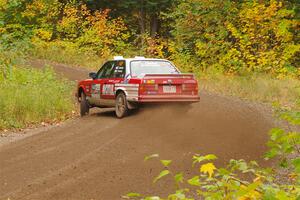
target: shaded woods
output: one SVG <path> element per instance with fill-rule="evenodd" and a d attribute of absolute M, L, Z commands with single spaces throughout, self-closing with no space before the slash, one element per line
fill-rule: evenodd
<path fill-rule="evenodd" d="M 32 55 L 43 58 L 43 51 L 47 55 L 59 57 L 60 53 L 55 56 L 55 52 L 70 52 L 66 54 L 85 54 L 85 56 L 106 58 L 118 54 L 129 56 L 138 54 L 148 56 L 169 58 L 186 71 L 191 71 L 197 73 L 212 71 L 228 74 L 235 74 L 244 75 L 250 72 L 271 74 L 279 78 L 286 76 L 299 77 L 299 3 L 295 1 L 239 1 L 227 0 L 223 1 L 197 0 L 133 0 L 119 1 L 109 0 L 97 1 L 89 0 L 85 1 L 49 0 L 1 0 L 0 9 L 1 9 L 0 22 L 1 46 L 12 46 L 17 41 L 27 41 Z M 78 64 L 89 64 L 79 60 Z"/>

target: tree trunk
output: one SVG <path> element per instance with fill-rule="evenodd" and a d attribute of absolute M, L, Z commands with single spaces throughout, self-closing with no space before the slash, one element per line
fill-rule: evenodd
<path fill-rule="evenodd" d="M 141 1 L 141 6 L 139 12 L 139 21 L 140 29 L 140 33 L 143 34 L 145 33 L 145 23 L 146 15 L 144 7 L 144 0 Z"/>
<path fill-rule="evenodd" d="M 150 35 L 152 38 L 156 37 L 159 31 L 159 19 L 157 14 L 155 12 L 152 16 L 151 14 L 150 29 Z"/>

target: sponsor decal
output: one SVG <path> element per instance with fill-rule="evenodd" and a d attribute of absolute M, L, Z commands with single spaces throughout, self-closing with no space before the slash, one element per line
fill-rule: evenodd
<path fill-rule="evenodd" d="M 155 80 L 147 80 L 146 83 L 149 84 L 155 84 Z"/>
<path fill-rule="evenodd" d="M 151 94 L 157 94 L 157 92 L 155 91 L 149 91 L 146 93 Z"/>
<path fill-rule="evenodd" d="M 92 87 L 91 96 L 94 98 L 100 98 L 100 92 L 101 84 L 93 84 Z"/>
<path fill-rule="evenodd" d="M 85 87 L 85 88 L 88 93 L 90 91 L 90 87 L 88 86 Z"/>
<path fill-rule="evenodd" d="M 114 84 L 104 84 L 102 88 L 102 94 L 105 95 L 114 95 Z"/>
<path fill-rule="evenodd" d="M 124 69 L 124 66 L 116 66 L 115 69 L 114 73 L 122 73 Z"/>
<path fill-rule="evenodd" d="M 188 80 L 183 83 L 196 83 L 196 81 L 194 80 Z"/>

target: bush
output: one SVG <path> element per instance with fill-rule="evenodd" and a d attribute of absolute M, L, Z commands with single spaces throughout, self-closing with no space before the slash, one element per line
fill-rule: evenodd
<path fill-rule="evenodd" d="M 298 21 L 295 15 L 295 11 L 287 6 L 282 2 L 273 0 L 269 1 L 247 1 L 239 3 L 235 1 L 226 0 L 222 1 L 187 0 L 180 2 L 175 10 L 169 17 L 174 19 L 173 34 L 176 43 L 176 47 L 171 56 L 178 60 L 178 54 L 184 59 L 185 54 L 192 55 L 194 62 L 194 72 L 205 70 L 210 67 L 215 68 L 227 74 L 237 74 L 242 75 L 251 72 L 262 72 L 271 74 L 279 78 L 287 76 L 299 77 L 299 58 L 300 46 L 297 42 L 298 35 L 297 28 Z"/>
<path fill-rule="evenodd" d="M 43 70 L 25 68 L 13 66 L 11 70 L 11 74 L 8 78 L 0 79 L 0 91 L 1 89 L 0 98 L 0 130 L 12 128 L 21 128 L 35 123 L 56 121 L 66 119 L 73 109 L 72 94 L 72 84 L 65 80 L 59 80 L 51 68 L 46 68 Z"/>

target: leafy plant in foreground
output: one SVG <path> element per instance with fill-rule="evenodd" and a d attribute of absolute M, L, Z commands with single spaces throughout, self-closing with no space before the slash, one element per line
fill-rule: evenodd
<path fill-rule="evenodd" d="M 269 159 L 276 157 L 278 157 L 280 166 L 286 168 L 294 168 L 296 173 L 300 173 L 300 133 L 293 130 L 291 126 L 300 125 L 300 112 L 290 111 L 286 111 L 278 114 L 280 118 L 288 122 L 286 130 L 282 128 L 275 128 L 270 131 L 270 139 L 267 144 L 271 148 L 266 154 L 266 158 Z"/>
<path fill-rule="evenodd" d="M 249 200 L 262 199 L 271 200 L 275 199 L 286 200 L 300 200 L 300 159 L 299 157 L 300 133 L 295 131 L 276 128 L 270 131 L 270 141 L 267 143 L 270 149 L 266 154 L 266 159 L 270 159 L 279 156 L 280 166 L 288 168 L 287 173 L 288 181 L 279 180 L 278 175 L 278 169 L 268 169 L 260 168 L 255 161 L 247 162 L 244 160 L 230 160 L 226 167 L 217 168 L 213 162 L 218 158 L 212 154 L 205 155 L 195 154 L 192 159 L 192 167 L 198 169 L 198 172 L 192 176 L 188 176 L 181 172 L 174 172 L 171 167 L 171 160 L 160 160 L 163 168 L 161 172 L 154 178 L 154 183 L 168 176 L 172 176 L 175 184 L 175 191 L 163 198 L 156 196 L 147 196 L 137 193 L 129 193 L 122 198 L 129 199 L 158 200 L 168 199 L 166 200 L 184 200 L 205 199 L 209 200 L 228 199 Z M 281 118 L 287 120 L 289 124 L 300 125 L 300 112 L 285 112 L 280 114 Z M 145 161 L 159 157 L 158 153 L 145 157 Z"/>

